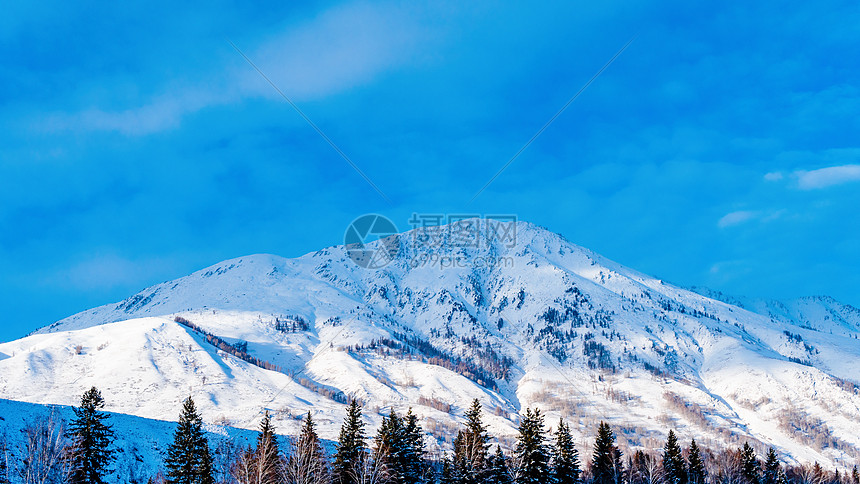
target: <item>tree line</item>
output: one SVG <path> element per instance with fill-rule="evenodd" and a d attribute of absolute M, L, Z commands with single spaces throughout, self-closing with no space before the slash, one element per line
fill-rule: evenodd
<path fill-rule="evenodd" d="M 162 469 L 153 475 L 134 482 L 153 484 L 860 484 L 859 469 L 827 471 L 817 464 L 800 466 L 783 464 L 772 447 L 760 458 L 748 442 L 740 448 L 715 451 L 700 448 L 694 439 L 683 448 L 674 431 L 670 430 L 663 449 L 636 450 L 624 455 L 608 422 L 599 422 L 590 457 L 581 459 L 569 425 L 563 418 L 551 429 L 539 409 L 526 409 L 520 420 L 516 442 L 508 452 L 493 440 L 483 420 L 483 408 L 477 399 L 471 403 L 449 453 L 431 456 L 425 447 L 425 433 L 411 407 L 404 415 L 391 410 L 373 435 L 368 434 L 359 401 L 351 400 L 332 453 L 327 453 L 310 412 L 303 419 L 300 434 L 282 449 L 269 413 L 264 411 L 255 445 L 212 449 L 194 400 L 189 396 L 183 403 L 171 443 L 163 457 Z M 68 427 L 45 421 L 25 428 L 22 458 L 11 462 L 4 442 L 0 447 L 0 484 L 104 484 L 111 476 L 118 451 L 114 446 L 115 437 L 100 392 L 94 387 L 84 393 Z"/>

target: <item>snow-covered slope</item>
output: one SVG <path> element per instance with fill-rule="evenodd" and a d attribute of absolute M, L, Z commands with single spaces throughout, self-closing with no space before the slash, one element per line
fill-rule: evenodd
<path fill-rule="evenodd" d="M 227 261 L 182 278 L 153 286 L 125 300 L 71 316 L 22 339 L 0 345 L 0 397 L 38 403 L 72 404 L 83 390 L 94 384 L 102 388 L 110 410 L 151 418 L 174 419 L 183 397 L 193 394 L 206 419 L 254 429 L 262 408 L 272 409 L 282 432 L 295 432 L 298 416 L 312 410 L 324 437 L 334 438 L 348 397 L 361 398 L 373 427 L 387 409 L 414 407 L 438 445 L 446 446 L 469 400 L 479 398 L 485 406 L 491 431 L 504 438 L 512 437 L 520 409 L 539 405 L 553 422 L 560 415 L 572 420 L 584 446 L 600 419 L 615 425 L 625 446 L 659 446 L 669 428 L 713 447 L 745 441 L 774 446 L 792 460 L 853 463 L 860 448 L 860 394 L 856 385 L 860 367 L 858 310 L 828 299 L 803 300 L 766 310 L 676 287 L 614 263 L 542 228 L 521 222 L 506 229 L 516 231 L 516 243 L 490 236 L 482 222 L 476 245 L 467 247 L 450 226 L 429 233 L 410 232 L 400 235 L 398 256 L 381 270 L 365 270 L 352 262 L 345 247 L 332 247 L 295 259 L 260 254 Z"/>
<path fill-rule="evenodd" d="M 694 287 L 690 290 L 705 296 L 744 308 L 777 321 L 803 327 L 814 330 L 827 332 L 847 330 L 851 332 L 860 330 L 860 310 L 850 305 L 844 304 L 828 296 L 811 296 L 798 298 L 786 301 L 759 299 L 730 296 L 718 291 L 700 287 Z"/>

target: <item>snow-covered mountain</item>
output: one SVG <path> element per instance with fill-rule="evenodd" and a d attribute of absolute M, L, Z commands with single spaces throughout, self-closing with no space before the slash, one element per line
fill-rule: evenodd
<path fill-rule="evenodd" d="M 858 328 L 857 324 L 860 319 L 860 309 L 839 302 L 828 296 L 808 296 L 785 301 L 732 296 L 711 289 L 692 286 L 691 290 L 702 295 L 740 307 L 767 317 L 773 320 L 818 331 L 831 332 L 841 327 L 853 332 Z"/>
<path fill-rule="evenodd" d="M 611 422 L 625 447 L 659 447 L 669 429 L 713 448 L 748 441 L 774 447 L 791 460 L 853 464 L 860 456 L 860 343 L 860 310 L 824 297 L 786 303 L 741 301 L 703 290 L 689 291 L 621 266 L 540 227 L 522 222 L 501 225 L 508 238 L 499 237 L 485 221 L 473 220 L 478 237 L 463 239 L 460 226 L 408 232 L 368 248 L 398 249 L 391 263 L 377 270 L 364 269 L 350 258 L 352 247 L 334 246 L 293 260 L 271 255 L 254 255 L 226 261 L 176 280 L 150 287 L 118 303 L 91 309 L 57 322 L 19 340 L 0 344 L 0 398 L 44 404 L 74 404 L 86 387 L 99 386 L 111 411 L 155 419 L 176 419 L 181 400 L 191 393 L 207 421 L 254 429 L 263 407 L 271 410 L 282 433 L 295 433 L 300 415 L 312 410 L 324 438 L 335 438 L 349 397 L 362 399 L 372 429 L 391 406 L 402 412 L 411 406 L 421 416 L 432 446 L 447 446 L 467 404 L 474 398 L 482 400 L 491 431 L 503 439 L 512 438 L 520 409 L 539 406 L 552 424 L 560 415 L 571 420 L 584 452 L 599 419 Z"/>

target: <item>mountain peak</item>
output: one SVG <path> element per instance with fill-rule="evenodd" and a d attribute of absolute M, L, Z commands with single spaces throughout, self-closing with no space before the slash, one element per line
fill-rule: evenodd
<path fill-rule="evenodd" d="M 564 416 L 584 429 L 600 419 L 624 426 L 628 446 L 636 447 L 663 430 L 663 421 L 715 447 L 750 440 L 774 446 L 799 459 L 828 460 L 856 455 L 851 430 L 841 424 L 847 411 L 860 420 L 860 393 L 854 390 L 860 363 L 856 340 L 860 334 L 859 311 L 826 298 L 809 298 L 794 302 L 757 302 L 703 289 L 685 290 L 614 263 L 541 227 L 521 221 L 494 228 L 485 220 L 467 220 L 465 226 L 450 225 L 398 233 L 395 240 L 334 246 L 291 259 L 269 254 L 248 255 L 218 263 L 181 278 L 152 286 L 120 302 L 95 308 L 66 318 L 25 339 L 0 345 L 0 367 L 40 375 L 48 382 L 77 364 L 84 384 L 101 377 L 133 403 L 142 383 L 124 376 L 139 375 L 153 388 L 170 395 L 189 386 L 206 395 L 204 407 L 215 414 L 230 415 L 238 426 L 254 427 L 247 401 L 241 403 L 224 393 L 236 388 L 286 421 L 310 408 L 338 408 L 349 395 L 391 407 L 412 407 L 448 429 L 463 410 L 433 402 L 466 402 L 478 397 L 494 414 L 489 422 L 500 434 L 512 433 L 518 410 L 535 404 L 554 417 Z M 798 430 L 816 424 L 837 447 L 812 449 Z M 37 398 L 19 382 L 0 377 L 0 398 Z M 351 251 L 384 250 L 390 259 L 371 269 L 357 262 Z M 105 376 L 97 369 L 106 364 L 103 354 L 121 360 L 129 375 Z M 113 409 L 155 418 L 173 418 L 150 407 L 144 410 L 130 406 Z M 340 421 L 331 413 L 314 417 L 332 437 Z M 53 403 L 72 403 L 41 389 Z M 815 421 L 798 409 L 814 409 Z M 447 434 L 441 429 L 436 436 L 443 443 Z M 819 405 L 824 394 L 829 406 Z"/>

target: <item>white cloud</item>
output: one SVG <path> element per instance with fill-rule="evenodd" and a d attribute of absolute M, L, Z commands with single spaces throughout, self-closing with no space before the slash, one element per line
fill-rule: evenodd
<path fill-rule="evenodd" d="M 764 179 L 767 181 L 778 181 L 783 180 L 784 176 L 782 172 L 771 172 L 764 175 Z"/>
<path fill-rule="evenodd" d="M 322 14 L 312 21 L 271 38 L 253 51 L 246 51 L 254 63 L 288 96 L 295 100 L 313 99 L 339 92 L 370 82 L 383 73 L 409 59 L 417 43 L 423 38 L 422 29 L 409 13 L 392 5 L 353 4 L 334 8 Z M 237 74 L 237 81 L 246 95 L 261 95 L 274 98 L 279 96 L 261 76 L 243 61 Z"/>
<path fill-rule="evenodd" d="M 769 213 L 761 217 L 762 222 L 769 222 L 777 220 L 782 218 L 785 216 L 791 214 L 785 209 L 779 209 L 781 210 L 776 210 Z"/>
<path fill-rule="evenodd" d="M 113 131 L 132 136 L 144 135 L 173 128 L 179 125 L 183 116 L 198 110 L 218 100 L 200 92 L 193 92 L 186 96 L 164 97 L 154 100 L 149 104 L 140 107 L 118 111 L 108 111 L 98 108 L 92 108 L 76 113 L 56 113 L 48 116 L 39 123 L 41 128 L 50 131 L 82 130 L 93 131 Z"/>
<path fill-rule="evenodd" d="M 718 227 L 724 228 L 744 223 L 758 217 L 758 212 L 752 211 L 737 211 L 726 214 L 718 222 Z"/>
<path fill-rule="evenodd" d="M 797 171 L 793 174 L 797 177 L 798 187 L 803 190 L 810 190 L 819 189 L 851 182 L 860 181 L 860 165 L 856 164 L 849 164 L 847 165 L 835 166 L 809 171 Z"/>
<path fill-rule="evenodd" d="M 761 223 L 767 223 L 783 219 L 791 214 L 787 209 L 776 209 L 774 210 L 743 210 L 731 212 L 720 218 L 717 224 L 719 228 L 725 228 L 742 224 L 754 221 Z"/>
<path fill-rule="evenodd" d="M 411 12 L 388 5 L 354 4 L 332 8 L 308 22 L 291 28 L 254 46 L 238 45 L 271 81 L 294 101 L 307 101 L 322 98 L 371 82 L 383 73 L 409 60 L 417 43 L 433 37 L 425 34 Z M 225 42 L 225 49 L 230 51 L 229 64 L 215 73 L 204 73 L 199 80 L 181 85 L 171 85 L 165 94 L 152 98 L 148 103 L 126 109 L 113 110 L 94 107 L 75 112 L 60 112 L 47 114 L 34 123 L 36 129 L 51 131 L 113 131 L 132 136 L 145 135 L 178 127 L 185 116 L 210 106 L 223 105 L 261 96 L 282 102 L 278 93 L 237 53 Z"/>

